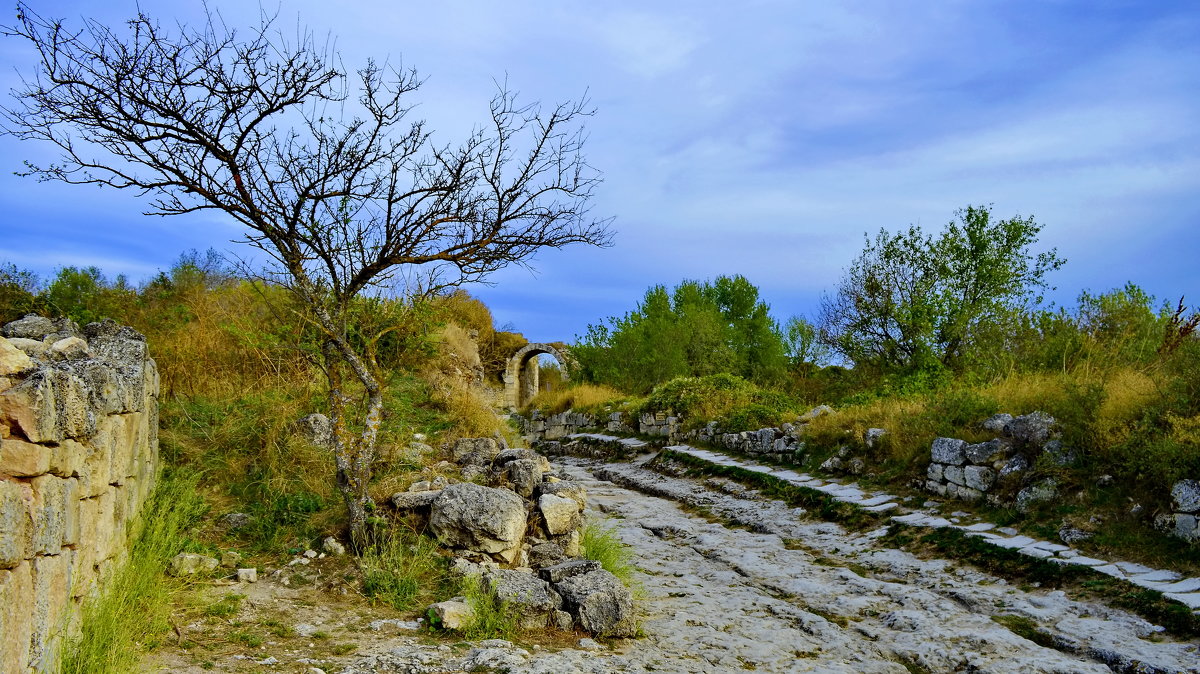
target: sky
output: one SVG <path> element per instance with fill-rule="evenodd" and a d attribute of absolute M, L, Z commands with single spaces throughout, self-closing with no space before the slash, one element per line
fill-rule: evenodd
<path fill-rule="evenodd" d="M 263 0 L 283 25 L 301 24 L 334 39 L 347 66 L 373 58 L 416 68 L 426 82 L 414 96 L 418 113 L 445 140 L 461 138 L 485 119 L 496 80 L 504 80 L 526 100 L 551 104 L 587 95 L 597 112 L 588 122 L 587 158 L 605 177 L 592 202 L 593 215 L 613 218 L 614 246 L 543 251 L 526 267 L 511 267 L 468 289 L 490 305 L 498 325 L 511 325 L 534 341 L 571 341 L 592 323 L 632 310 L 649 286 L 741 274 L 758 286 L 776 318 L 817 315 L 821 294 L 831 292 L 869 233 L 915 225 L 936 232 L 967 204 L 992 204 L 994 216 L 1032 215 L 1044 226 L 1037 250 L 1053 247 L 1069 262 L 1048 279 L 1056 288 L 1047 298 L 1070 307 L 1081 290 L 1104 291 L 1133 281 L 1161 300 L 1200 299 L 1200 3 L 1180 2 L 1023 1 L 831 2 L 762 1 L 562 2 L 323 2 Z M 236 226 L 216 216 L 164 218 L 142 216 L 146 204 L 132 193 L 15 178 L 23 160 L 47 160 L 49 148 L 0 136 L 0 260 L 50 276 L 63 265 L 90 266 L 140 282 L 169 267 L 189 248 L 245 255 Z M 37 12 L 78 25 L 82 16 L 116 24 L 141 10 L 165 23 L 200 21 L 202 3 L 162 0 L 91 2 L 35 1 Z M 32 64 L 29 44 L 0 37 L 0 95 L 6 96 Z M 259 7 L 227 0 L 208 0 L 231 26 L 256 21 Z"/>

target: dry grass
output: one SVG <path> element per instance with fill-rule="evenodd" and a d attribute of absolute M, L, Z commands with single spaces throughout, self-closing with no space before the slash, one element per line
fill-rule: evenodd
<path fill-rule="evenodd" d="M 526 409 L 539 409 L 546 413 L 555 414 L 571 409 L 578 411 L 600 411 L 607 407 L 630 399 L 628 395 L 606 385 L 582 383 L 568 386 L 564 388 L 541 392 L 530 401 Z"/>

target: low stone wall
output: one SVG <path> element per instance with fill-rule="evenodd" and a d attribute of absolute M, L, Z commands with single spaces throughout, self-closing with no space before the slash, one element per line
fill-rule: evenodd
<path fill-rule="evenodd" d="M 109 321 L 89 324 L 82 330 L 70 321 L 28 317 L 2 327 L 0 341 L 0 608 L 0 672 L 13 673 L 53 671 L 63 637 L 76 627 L 81 600 L 97 591 L 126 553 L 127 529 L 153 488 L 158 462 L 157 371 L 142 335 Z"/>
<path fill-rule="evenodd" d="M 1200 481 L 1191 479 L 1177 481 L 1173 486 L 1171 493 L 1172 512 L 1156 518 L 1156 525 L 1161 529 L 1177 537 L 1194 543 L 1200 541 Z"/>

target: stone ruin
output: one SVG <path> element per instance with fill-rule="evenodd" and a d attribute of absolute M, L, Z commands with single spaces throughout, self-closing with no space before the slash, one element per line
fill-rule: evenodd
<path fill-rule="evenodd" d="M 31 314 L 0 329 L 0 486 L 0 652 L 0 672 L 54 671 L 62 638 L 78 628 L 80 602 L 99 591 L 127 553 L 127 532 L 153 487 L 158 465 L 158 373 L 143 336 L 110 320 L 80 327 L 68 319 L 52 320 Z"/>
<path fill-rule="evenodd" d="M 423 518 L 432 534 L 456 555 L 451 568 L 456 575 L 476 577 L 493 597 L 508 603 L 523 628 L 557 627 L 564 630 L 578 627 L 594 635 L 632 637 L 636 628 L 631 594 L 621 581 L 592 560 L 579 559 L 587 495 L 583 486 L 554 474 L 546 457 L 528 449 L 508 449 L 492 438 L 460 439 L 449 450 L 465 481 L 453 483 L 444 478 L 416 483 L 407 491 L 395 494 L 390 501 L 397 510 Z M 465 625 L 471 608 L 461 596 L 432 605 L 428 612 L 443 627 L 455 629 Z"/>

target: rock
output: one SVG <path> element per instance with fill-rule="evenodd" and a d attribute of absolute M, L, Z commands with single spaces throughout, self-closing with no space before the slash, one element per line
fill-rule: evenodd
<path fill-rule="evenodd" d="M 1109 474 L 1105 474 L 1100 476 L 1096 479 L 1095 484 L 1099 487 L 1106 487 L 1110 486 L 1115 483 L 1115 478 Z"/>
<path fill-rule="evenodd" d="M 999 477 L 1001 480 L 1016 476 L 1026 471 L 1030 468 L 1030 464 L 1027 458 L 1021 454 L 1017 454 L 1010 458 L 1003 466 L 999 473 Z"/>
<path fill-rule="evenodd" d="M 456 600 L 449 600 L 436 603 L 428 607 L 427 614 L 430 618 L 431 623 L 444 629 L 459 630 L 466 626 L 474 617 L 474 612 L 471 606 L 464 601 Z"/>
<path fill-rule="evenodd" d="M 960 466 L 966 462 L 965 449 L 967 444 L 964 440 L 949 438 L 938 438 L 933 441 L 931 448 L 931 457 L 932 461 L 953 466 Z"/>
<path fill-rule="evenodd" d="M 536 568 L 542 568 L 552 566 L 558 563 L 564 559 L 564 552 L 562 547 L 552 542 L 546 542 L 533 546 L 530 550 L 528 556 L 528 560 L 531 567 Z"/>
<path fill-rule="evenodd" d="M 562 599 L 549 583 L 534 575 L 520 570 L 501 569 L 485 575 L 487 586 L 496 599 L 507 604 L 508 609 L 518 616 L 519 626 L 525 629 L 545 628 L 549 623 L 553 612 L 562 606 Z"/>
<path fill-rule="evenodd" d="M 461 670 L 468 672 L 508 672 L 517 671 L 525 664 L 528 653 L 522 649 L 515 648 L 511 643 L 500 640 L 490 640 L 480 643 L 479 647 L 471 649 L 462 663 Z"/>
<path fill-rule="evenodd" d="M 528 459 L 517 459 L 504 464 L 502 475 L 504 481 L 511 486 L 512 490 L 526 499 L 532 496 L 535 488 L 542 480 L 542 470 L 539 462 Z"/>
<path fill-rule="evenodd" d="M 552 614 L 551 619 L 551 623 L 554 628 L 563 631 L 567 631 L 571 630 L 575 619 L 568 612 L 560 610 L 555 610 Z"/>
<path fill-rule="evenodd" d="M 999 439 L 994 439 L 984 443 L 968 444 L 964 449 L 964 453 L 968 462 L 979 465 L 989 465 L 1003 458 L 1008 449 L 1007 443 Z"/>
<path fill-rule="evenodd" d="M 239 583 L 256 583 L 258 579 L 257 574 L 257 568 L 239 568 L 236 572 L 236 578 Z"/>
<path fill-rule="evenodd" d="M 543 482 L 536 487 L 535 495 L 551 494 L 563 497 L 570 498 L 578 503 L 581 511 L 587 507 L 587 494 L 586 489 L 581 483 L 564 480 L 556 482 Z"/>
<path fill-rule="evenodd" d="M 332 424 L 329 418 L 325 414 L 315 413 L 304 416 L 294 423 L 294 432 L 306 442 L 315 447 L 325 449 L 330 449 L 334 447 L 334 438 Z"/>
<path fill-rule="evenodd" d="M 944 478 L 944 465 L 937 463 L 930 463 L 927 469 L 927 479 L 936 482 L 941 482 Z"/>
<path fill-rule="evenodd" d="M 548 533 L 553 536 L 561 535 L 580 527 L 582 523 L 582 519 L 578 503 L 572 499 L 551 494 L 544 494 L 538 498 L 538 508 L 541 513 Z"/>
<path fill-rule="evenodd" d="M 49 348 L 48 353 L 52 358 L 60 360 L 78 360 L 91 357 L 88 343 L 82 339 L 76 336 L 71 336 L 55 341 Z"/>
<path fill-rule="evenodd" d="M 577 616 L 578 625 L 595 636 L 633 637 L 636 629 L 631 592 L 613 575 L 603 569 L 568 578 L 555 586 L 562 597 L 567 610 Z"/>
<path fill-rule="evenodd" d="M 578 641 L 577 645 L 580 649 L 588 651 L 602 651 L 606 649 L 603 646 L 591 638 L 583 638 Z"/>
<path fill-rule="evenodd" d="M 819 417 L 836 413 L 834 409 L 827 405 L 820 405 L 799 417 L 799 421 L 803 423 L 811 422 L 813 420 Z"/>
<path fill-rule="evenodd" d="M 235 530 L 243 527 L 249 524 L 251 519 L 250 515 L 246 513 L 229 513 L 221 516 L 217 520 L 217 525 L 222 528 L 228 530 Z"/>
<path fill-rule="evenodd" d="M 1016 496 L 1016 507 L 1021 512 L 1026 512 L 1037 503 L 1050 501 L 1058 497 L 1058 482 L 1053 478 L 1046 478 L 1021 490 Z"/>
<path fill-rule="evenodd" d="M 498 466 L 502 466 L 512 461 L 525 459 L 536 462 L 542 472 L 547 472 L 551 470 L 549 461 L 542 455 L 530 449 L 506 449 L 499 452 L 493 460 L 493 465 Z"/>
<path fill-rule="evenodd" d="M 430 508 L 432 504 L 441 493 L 441 490 L 428 490 L 430 491 L 402 492 L 393 494 L 390 500 L 394 507 L 399 510 L 414 510 L 426 508 Z"/>
<path fill-rule="evenodd" d="M 48 334 L 56 331 L 56 324 L 49 319 L 35 314 L 27 314 L 24 318 L 13 321 L 0 328 L 0 334 L 9 338 L 22 338 L 40 341 Z"/>
<path fill-rule="evenodd" d="M 944 477 L 946 481 L 956 485 L 965 485 L 964 469 L 960 466 L 947 466 L 944 470 Z"/>
<path fill-rule="evenodd" d="M 861 475 L 865 472 L 866 468 L 865 460 L 860 457 L 853 457 L 846 462 L 846 471 L 852 475 Z"/>
<path fill-rule="evenodd" d="M 1064 523 L 1058 530 L 1058 537 L 1066 544 L 1071 545 L 1094 537 L 1094 533 L 1077 528 Z"/>
<path fill-rule="evenodd" d="M 995 482 L 996 476 L 995 472 L 990 468 L 979 466 L 966 466 L 963 470 L 965 486 L 981 491 L 986 491 L 990 489 Z"/>
<path fill-rule="evenodd" d="M 303 557 L 310 559 L 314 559 L 318 557 L 318 553 L 312 549 L 308 549 L 303 552 Z"/>
<path fill-rule="evenodd" d="M 293 628 L 294 633 L 298 636 L 304 638 L 308 638 L 314 636 L 319 630 L 317 626 L 306 623 L 295 624 Z M 373 627 L 374 623 L 372 623 L 372 628 Z"/>
<path fill-rule="evenodd" d="M 17 438 L 0 438 L 0 474 L 18 477 L 35 477 L 49 472 L 53 453 L 52 448 L 42 445 L 26 442 Z"/>
<path fill-rule="evenodd" d="M 431 505 L 430 528 L 444 545 L 497 555 L 509 562 L 513 561 L 519 551 L 527 522 L 525 506 L 521 498 L 511 491 L 486 487 L 469 483 L 462 483 L 449 486 L 437 494 Z"/>
<path fill-rule="evenodd" d="M 1059 466 L 1067 466 L 1073 464 L 1077 461 L 1077 456 L 1075 452 L 1064 448 L 1060 440 L 1054 439 L 1046 442 L 1043 449 L 1044 453 L 1053 464 Z"/>
<path fill-rule="evenodd" d="M 460 465 L 469 465 L 490 466 L 500 450 L 495 440 L 491 438 L 464 438 L 456 441 L 451 450 L 451 458 Z"/>
<path fill-rule="evenodd" d="M 1174 514 L 1174 523 L 1173 534 L 1178 537 L 1190 541 L 1200 539 L 1200 526 L 1198 526 L 1198 519 L 1195 515 L 1180 513 Z"/>
<path fill-rule="evenodd" d="M 864 433 L 864 442 L 867 448 L 876 448 L 880 443 L 883 437 L 886 433 L 886 430 L 882 428 L 868 428 Z"/>
<path fill-rule="evenodd" d="M 219 565 L 219 561 L 215 558 L 193 553 L 180 553 L 171 559 L 169 563 L 169 571 L 175 576 L 195 575 L 201 573 L 207 573 L 216 569 Z"/>
<path fill-rule="evenodd" d="M 43 359 L 47 358 L 49 346 L 42 341 L 15 337 L 7 338 L 8 343 L 34 360 Z"/>
<path fill-rule="evenodd" d="M 840 472 L 843 468 L 843 464 L 842 459 L 836 456 L 832 456 L 822 463 L 819 468 L 823 471 L 830 472 Z"/>
<path fill-rule="evenodd" d="M 29 355 L 15 346 L 7 339 L 0 337 L 0 376 L 6 376 L 21 373 L 33 369 L 36 365 Z"/>
<path fill-rule="evenodd" d="M 1006 436 L 1012 439 L 1018 447 L 1041 447 L 1051 438 L 1056 419 L 1045 413 L 1038 410 L 1029 414 L 1016 417 L 1005 425 L 1003 431 Z"/>
<path fill-rule="evenodd" d="M 1188 513 L 1200 512 L 1200 481 L 1189 479 L 1177 481 L 1172 487 L 1171 493 L 1174 509 L 1179 512 Z"/>
<path fill-rule="evenodd" d="M 992 416 L 980 423 L 980 427 L 985 430 L 993 432 L 998 434 L 1003 433 L 1006 425 L 1013 420 L 1013 415 L 1005 413 L 1000 413 Z"/>
<path fill-rule="evenodd" d="M 222 568 L 235 569 L 242 558 L 242 555 L 235 551 L 222 551 L 220 554 L 220 565 Z"/>
<path fill-rule="evenodd" d="M 336 556 L 344 555 L 346 551 L 345 547 L 333 536 L 327 536 L 322 543 L 322 547 L 325 552 L 331 555 Z"/>
<path fill-rule="evenodd" d="M 539 570 L 539 576 L 544 580 L 552 584 L 557 584 L 567 579 L 602 569 L 600 562 L 594 560 L 578 559 L 568 561 Z"/>

